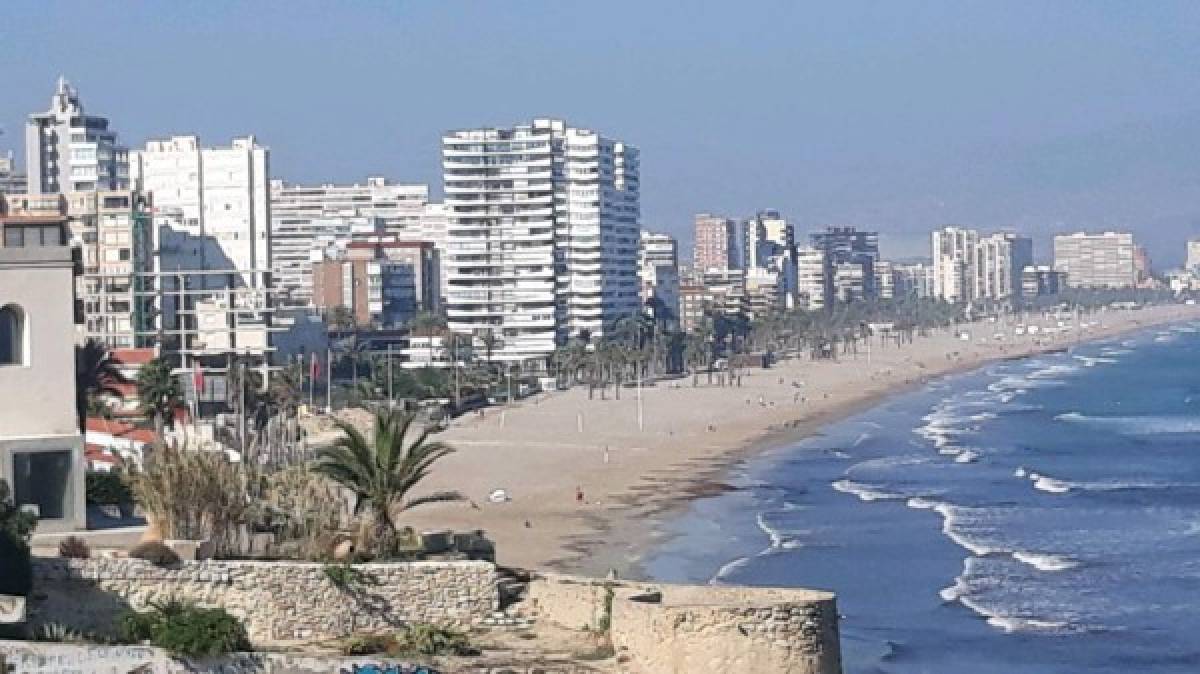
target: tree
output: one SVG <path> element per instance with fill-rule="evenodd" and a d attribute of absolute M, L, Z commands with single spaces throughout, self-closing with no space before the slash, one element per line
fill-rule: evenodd
<path fill-rule="evenodd" d="M 396 534 L 396 514 L 424 504 L 464 500 L 457 491 L 440 491 L 409 499 L 408 493 L 427 476 L 433 463 L 455 451 L 446 444 L 429 440 L 429 428 L 413 429 L 415 414 L 381 410 L 376 413 L 372 438 L 368 438 L 350 423 L 334 421 L 343 434 L 333 445 L 318 451 L 313 470 L 337 482 L 355 494 L 355 514 L 367 510 L 371 516 L 377 550 L 385 553 L 391 550 Z"/>
<path fill-rule="evenodd" d="M 88 339 L 82 347 L 76 346 L 76 382 L 75 386 L 77 419 L 81 433 L 85 431 L 90 397 L 100 394 L 108 394 L 120 397 L 124 395 L 117 385 L 130 383 L 121 372 L 117 362 L 112 356 L 107 346 L 95 339 Z"/>
<path fill-rule="evenodd" d="M 155 358 L 144 365 L 138 373 L 137 383 L 139 400 L 143 414 L 154 423 L 156 434 L 161 438 L 164 426 L 172 425 L 175 410 L 184 406 L 182 390 L 177 379 L 172 373 L 172 367 L 162 358 Z"/>
<path fill-rule="evenodd" d="M 343 305 L 339 305 L 330 309 L 327 313 L 325 319 L 328 326 L 340 331 L 346 331 L 353 330 L 357 324 L 356 319 L 352 311 L 347 307 Z"/>

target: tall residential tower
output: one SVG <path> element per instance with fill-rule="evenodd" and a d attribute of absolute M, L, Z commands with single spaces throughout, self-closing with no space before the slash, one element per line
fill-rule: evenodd
<path fill-rule="evenodd" d="M 588 129 L 573 127 L 561 120 L 537 119 L 530 124 L 506 128 L 485 128 L 448 132 L 443 138 L 444 193 L 447 212 L 446 304 L 449 328 L 455 332 L 493 339 L 492 358 L 508 361 L 544 358 L 569 337 L 585 332 L 599 336 L 616 320 L 639 310 L 638 258 L 640 201 L 638 149 Z"/>
<path fill-rule="evenodd" d="M 117 134 L 110 129 L 108 118 L 86 114 L 78 93 L 64 78 L 60 78 L 48 111 L 30 115 L 26 128 L 26 170 L 29 193 L 61 193 L 128 189 L 130 184 L 128 150 L 117 143 Z"/>

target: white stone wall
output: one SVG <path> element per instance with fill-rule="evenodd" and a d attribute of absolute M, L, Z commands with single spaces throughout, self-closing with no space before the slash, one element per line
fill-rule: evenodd
<path fill-rule="evenodd" d="M 176 568 L 161 568 L 137 559 L 35 559 L 33 596 L 29 606 L 31 623 L 59 622 L 87 632 L 111 633 L 115 617 L 128 608 L 143 610 L 151 603 L 175 598 L 191 600 L 205 606 L 222 607 L 243 620 L 252 642 L 257 646 L 336 638 L 363 631 L 386 630 L 408 622 L 423 622 L 464 628 L 486 617 L 499 606 L 495 566 L 486 562 L 424 562 L 354 565 L 365 581 L 342 589 L 328 579 L 323 563 L 236 561 L 183 562 Z"/>

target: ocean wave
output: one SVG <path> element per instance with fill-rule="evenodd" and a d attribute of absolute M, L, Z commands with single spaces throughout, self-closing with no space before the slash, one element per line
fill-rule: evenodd
<path fill-rule="evenodd" d="M 900 467 L 927 464 L 931 459 L 927 456 L 899 455 L 895 456 L 887 456 L 870 459 L 853 465 L 845 470 L 847 475 L 865 471 L 881 471 Z"/>
<path fill-rule="evenodd" d="M 750 557 L 739 557 L 721 566 L 707 584 L 714 585 L 722 584 L 725 578 L 735 571 L 751 561 Z"/>
<path fill-rule="evenodd" d="M 1020 632 L 1060 632 L 1071 628 L 1070 623 L 1058 621 L 1051 621 L 995 614 L 987 616 L 986 622 L 991 626 L 998 628 L 1007 633 Z M 967 600 L 962 600 L 962 603 L 967 604 Z M 976 610 L 974 606 L 971 610 Z"/>
<path fill-rule="evenodd" d="M 1079 367 L 1074 365 L 1066 364 L 1056 364 L 1030 373 L 1027 377 L 1037 380 L 1050 380 L 1056 377 L 1067 374 L 1071 374 L 1079 371 Z"/>
<path fill-rule="evenodd" d="M 980 568 L 984 563 L 984 559 L 977 557 L 969 557 L 964 562 L 964 568 L 961 574 L 956 577 L 953 584 L 939 591 L 939 596 L 944 602 L 951 603 L 957 602 L 983 618 L 991 626 L 1006 632 L 1076 632 L 1082 629 L 1068 620 L 1054 620 L 1043 616 L 1031 615 L 1029 609 L 1008 605 L 1001 606 L 989 604 L 986 599 L 987 588 L 997 580 L 983 572 Z"/>
<path fill-rule="evenodd" d="M 1079 562 L 1072 558 L 1061 555 L 1031 552 L 1018 550 L 1011 553 L 1014 559 L 1042 571 L 1050 572 L 1067 570 L 1079 566 Z"/>
<path fill-rule="evenodd" d="M 1027 474 L 1024 467 L 1018 467 L 1014 472 L 1014 477 L 1025 478 Z"/>
<path fill-rule="evenodd" d="M 1159 415 L 1139 416 L 1119 416 L 1107 417 L 1086 415 L 1078 412 L 1067 412 L 1055 416 L 1054 419 L 1061 422 L 1083 424 L 1106 428 L 1125 435 L 1144 435 L 1167 434 L 1200 433 L 1200 418 L 1192 417 Z"/>
<path fill-rule="evenodd" d="M 768 536 L 770 543 L 770 547 L 759 554 L 764 554 L 780 550 L 793 549 L 801 547 L 802 543 L 797 539 L 789 537 L 778 529 L 772 526 L 767 522 L 765 517 L 767 512 L 759 512 L 756 516 L 756 521 L 758 528 Z"/>
<path fill-rule="evenodd" d="M 1116 356 L 1125 355 L 1133 353 L 1133 350 L 1128 348 L 1117 348 L 1110 347 L 1102 349 L 1101 354 L 1105 356 Z"/>
<path fill-rule="evenodd" d="M 841 479 L 830 484 L 837 491 L 854 495 L 864 502 L 869 502 L 879 500 L 895 500 L 904 498 L 903 495 L 885 491 L 879 487 L 856 482 L 846 479 Z"/>
<path fill-rule="evenodd" d="M 1070 491 L 1072 486 L 1071 484 L 1060 480 L 1044 476 L 1039 476 L 1039 478 L 1033 481 L 1034 488 L 1045 492 L 1057 494 L 1066 493 Z"/>
<path fill-rule="evenodd" d="M 1093 367 L 1098 364 L 1107 364 L 1118 363 L 1117 359 L 1109 357 L 1092 357 L 1080 355 L 1074 355 L 1073 357 L 1083 363 L 1085 367 Z"/>
<path fill-rule="evenodd" d="M 977 452 L 970 450 L 965 450 L 957 455 L 954 460 L 957 463 L 972 463 L 978 460 L 980 456 Z"/>

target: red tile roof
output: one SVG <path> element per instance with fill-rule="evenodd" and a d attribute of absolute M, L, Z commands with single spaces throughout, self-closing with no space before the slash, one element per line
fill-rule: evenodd
<path fill-rule="evenodd" d="M 100 418 L 88 417 L 85 426 L 86 430 L 91 432 L 107 434 L 117 438 L 127 439 L 136 442 L 149 444 L 155 442 L 155 432 L 151 429 L 137 428 L 132 424 L 117 420 L 108 420 Z"/>
<path fill-rule="evenodd" d="M 126 365 L 143 365 L 154 359 L 156 351 L 152 348 L 119 348 L 111 350 L 111 354 L 114 360 Z"/>

